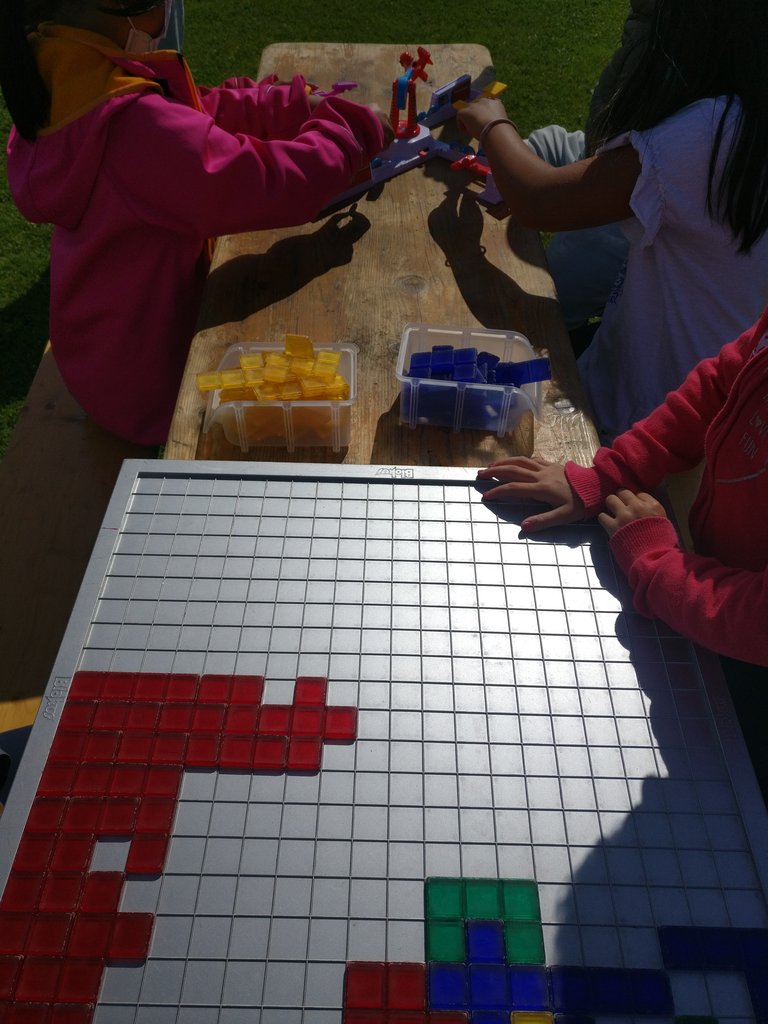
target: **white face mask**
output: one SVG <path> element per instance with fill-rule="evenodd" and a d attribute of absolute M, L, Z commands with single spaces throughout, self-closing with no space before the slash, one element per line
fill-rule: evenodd
<path fill-rule="evenodd" d="M 161 41 L 168 30 L 172 0 L 164 0 L 165 15 L 163 29 L 157 37 L 150 36 L 146 31 L 136 29 L 131 18 L 127 19 L 130 26 L 128 36 L 124 45 L 124 50 L 129 53 L 143 53 L 156 51 L 159 47 Z"/>

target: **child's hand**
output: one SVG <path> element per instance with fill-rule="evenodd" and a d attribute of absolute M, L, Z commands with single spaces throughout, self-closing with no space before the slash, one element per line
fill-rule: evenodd
<path fill-rule="evenodd" d="M 387 149 L 394 139 L 394 131 L 388 114 L 376 103 L 372 103 L 368 105 L 378 118 L 384 132 L 384 142 L 383 149 Z"/>
<path fill-rule="evenodd" d="M 527 532 L 534 533 L 546 528 L 577 521 L 584 517 L 585 509 L 581 500 L 572 489 L 566 478 L 563 466 L 546 460 L 516 457 L 497 462 L 478 472 L 478 479 L 500 481 L 499 485 L 490 489 L 483 494 L 483 501 L 524 501 L 533 500 L 548 503 L 553 507 L 549 510 L 529 517 L 522 522 L 521 527 Z"/>
<path fill-rule="evenodd" d="M 492 120 L 509 117 L 503 104 L 497 97 L 480 97 L 461 109 L 457 115 L 457 122 L 459 129 L 471 137 L 478 138 L 484 126 Z"/>
<path fill-rule="evenodd" d="M 650 494 L 643 492 L 636 494 L 624 488 L 615 494 L 608 496 L 605 502 L 607 511 L 598 514 L 598 521 L 611 537 L 623 526 L 635 520 L 646 517 L 659 517 L 668 518 L 663 506 Z"/>

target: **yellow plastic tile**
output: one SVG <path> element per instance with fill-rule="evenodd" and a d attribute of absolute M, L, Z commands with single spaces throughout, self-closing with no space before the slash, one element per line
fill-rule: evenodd
<path fill-rule="evenodd" d="M 230 369 L 224 369 L 220 371 L 221 383 L 222 388 L 242 387 L 245 383 L 245 376 L 243 371 L 239 368 L 234 368 Z"/>
<path fill-rule="evenodd" d="M 214 390 L 221 387 L 221 374 L 216 370 L 215 372 L 209 372 L 196 375 L 196 381 L 198 389 L 202 391 Z"/>
<path fill-rule="evenodd" d="M 262 352 L 241 353 L 240 360 L 240 365 L 242 369 L 249 369 L 264 367 L 264 356 Z"/>
<path fill-rule="evenodd" d="M 288 355 L 306 359 L 312 359 L 314 354 L 313 344 L 308 336 L 293 334 L 286 334 L 285 341 L 285 350 Z"/>

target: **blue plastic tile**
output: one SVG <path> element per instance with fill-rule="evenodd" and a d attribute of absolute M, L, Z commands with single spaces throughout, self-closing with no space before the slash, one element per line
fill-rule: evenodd
<path fill-rule="evenodd" d="M 501 964 L 505 963 L 505 953 L 503 925 L 501 921 L 491 921 L 471 920 L 466 922 L 467 958 L 468 963 L 486 963 Z"/>
<path fill-rule="evenodd" d="M 591 974 L 587 969 L 579 967 L 554 967 L 549 969 L 549 976 L 552 1005 L 555 1012 L 577 1013 L 575 1014 L 594 1012 L 595 1006 L 591 982 Z"/>
<path fill-rule="evenodd" d="M 469 969 L 469 976 L 470 1008 L 475 1009 L 509 1009 L 510 1000 L 507 969 L 505 965 L 497 964 L 470 964 Z"/>
<path fill-rule="evenodd" d="M 519 965 L 509 967 L 509 979 L 511 1008 L 515 1010 L 525 1010 L 548 1011 L 551 1005 L 547 973 L 545 968 L 534 966 Z"/>
<path fill-rule="evenodd" d="M 631 1014 L 635 1012 L 635 996 L 632 983 L 631 972 L 620 969 L 598 969 L 591 969 L 592 978 L 591 983 L 594 1001 L 592 1008 L 597 1013 L 614 1014 Z"/>
<path fill-rule="evenodd" d="M 665 972 L 651 969 L 635 969 L 628 973 L 634 994 L 634 1012 L 658 1016 L 672 1015 L 674 1004 L 669 978 Z"/>
<path fill-rule="evenodd" d="M 669 969 L 698 969 L 701 965 L 702 956 L 699 944 L 699 930 L 694 928 L 675 926 L 667 926 L 658 928 L 658 937 L 664 966 Z"/>
<path fill-rule="evenodd" d="M 462 1010 L 468 1008 L 468 989 L 467 968 L 465 964 L 438 963 L 429 963 L 428 968 L 428 989 L 429 1009 L 434 1010 Z"/>

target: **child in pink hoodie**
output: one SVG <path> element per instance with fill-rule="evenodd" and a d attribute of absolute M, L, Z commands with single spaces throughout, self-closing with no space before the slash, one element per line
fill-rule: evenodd
<path fill-rule="evenodd" d="M 209 261 L 209 239 L 224 234 L 301 224 L 313 219 L 383 147 L 389 128 L 383 114 L 345 99 L 312 97 L 298 75 L 292 82 L 229 80 L 216 89 L 197 88 L 180 53 L 154 50 L 165 26 L 168 0 L 35 0 L 33 23 L 23 18 L 24 3 L 3 3 L 0 30 L 0 84 L 14 123 L 7 150 L 9 184 L 18 209 L 31 221 L 52 223 L 50 336 L 53 354 L 67 387 L 95 422 L 133 442 L 152 445 L 165 441 L 196 319 Z"/>
<path fill-rule="evenodd" d="M 497 482 L 482 495 L 486 502 L 539 500 L 553 507 L 524 518 L 522 528 L 529 533 L 596 515 L 609 536 L 612 553 L 633 588 L 635 609 L 643 615 L 659 618 L 685 636 L 721 654 L 726 675 L 764 792 L 768 797 L 768 756 L 764 739 L 768 705 L 768 309 L 757 323 L 714 357 L 700 362 L 660 407 L 596 454 L 591 469 L 569 462 L 564 467 L 537 459 L 513 458 L 498 462 L 479 472 L 479 479 Z M 688 519 L 694 550 L 685 550 L 659 501 L 646 492 L 658 486 L 668 474 L 693 468 L 704 461 L 702 482 Z"/>

